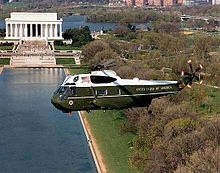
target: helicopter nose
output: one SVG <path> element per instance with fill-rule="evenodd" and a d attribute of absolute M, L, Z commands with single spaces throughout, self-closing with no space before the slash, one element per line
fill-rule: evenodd
<path fill-rule="evenodd" d="M 51 102 L 54 106 L 56 108 L 59 110 L 60 110 L 65 113 L 67 113 L 72 112 L 72 111 L 66 108 L 62 105 L 62 102 L 59 96 L 55 95 L 53 97 L 52 95 Z"/>
<path fill-rule="evenodd" d="M 58 97 L 56 96 L 52 96 L 51 101 L 52 104 L 58 109 L 60 109 L 60 105 L 61 106 L 58 100 Z"/>

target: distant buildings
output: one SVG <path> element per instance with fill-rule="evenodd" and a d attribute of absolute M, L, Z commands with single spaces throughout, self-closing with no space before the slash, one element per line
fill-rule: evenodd
<path fill-rule="evenodd" d="M 212 4 L 220 4 L 220 0 L 126 0 L 126 5 L 129 6 L 143 7 L 147 5 L 152 6 L 165 6 L 163 7 L 172 6 L 182 5 L 189 6 L 199 5 Z"/>
<path fill-rule="evenodd" d="M 130 7 L 133 6 L 135 6 L 135 0 L 126 0 L 126 5 Z"/>
<path fill-rule="evenodd" d="M 181 5 L 183 4 L 183 0 L 126 0 L 126 5 L 129 6 L 143 7 L 147 5 L 152 6 L 166 6 Z"/>
<path fill-rule="evenodd" d="M 209 0 L 183 0 L 183 5 L 188 6 L 202 5 L 210 4 Z"/>
<path fill-rule="evenodd" d="M 142 7 L 146 5 L 146 1 L 144 0 L 135 0 L 135 6 L 140 7 Z"/>

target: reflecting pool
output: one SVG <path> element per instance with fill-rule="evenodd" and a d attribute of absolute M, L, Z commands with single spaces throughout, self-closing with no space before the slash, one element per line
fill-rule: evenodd
<path fill-rule="evenodd" d="M 9 173 L 58 173 L 90 173 L 97 172 L 79 119 L 78 115 L 69 117 L 53 107 L 53 105 L 49 102 L 53 92 L 65 77 L 63 70 L 58 68 L 19 68 L 15 69 L 4 69 L 3 73 L 0 76 L 0 172 Z"/>

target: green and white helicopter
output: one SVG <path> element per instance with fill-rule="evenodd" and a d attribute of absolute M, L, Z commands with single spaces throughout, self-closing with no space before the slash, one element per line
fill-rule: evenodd
<path fill-rule="evenodd" d="M 158 80 L 141 80 L 137 78 L 131 79 L 122 79 L 113 71 L 109 70 L 97 71 L 93 71 L 88 74 L 68 75 L 58 89 L 54 93 L 51 99 L 52 104 L 58 109 L 66 113 L 83 110 L 87 111 L 94 110 L 102 110 L 123 109 L 135 107 L 149 107 L 153 99 L 159 97 L 177 93 L 187 86 L 191 86 L 192 82 L 200 79 L 195 75 L 199 70 L 203 68 L 201 64 L 197 69 L 193 70 L 192 66 L 192 62 L 190 59 L 188 62 L 190 66 L 191 73 L 183 74 L 180 79 L 176 81 Z M 104 65 L 99 65 L 94 68 L 99 69 Z"/>

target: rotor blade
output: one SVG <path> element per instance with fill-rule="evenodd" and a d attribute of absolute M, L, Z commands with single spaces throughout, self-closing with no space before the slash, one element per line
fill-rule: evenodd
<path fill-rule="evenodd" d="M 113 59 L 111 59 L 101 64 L 104 66 L 106 66 L 113 63 L 115 60 Z"/>
<path fill-rule="evenodd" d="M 190 67 L 191 73 L 193 73 L 192 62 L 192 60 L 189 60 L 187 61 Z"/>
<path fill-rule="evenodd" d="M 202 64 L 199 65 L 200 69 L 204 69 L 203 68 Z"/>
<path fill-rule="evenodd" d="M 184 71 L 181 71 L 181 76 L 184 76 Z"/>
<path fill-rule="evenodd" d="M 107 67 L 112 67 L 117 65 L 115 64 L 110 64 L 106 66 L 105 67 L 109 68 Z"/>
<path fill-rule="evenodd" d="M 187 88 L 188 86 L 191 90 L 192 86 L 189 84 L 187 84 Z"/>
<path fill-rule="evenodd" d="M 203 67 L 200 63 L 199 67 L 194 71 L 197 72 L 202 69 L 203 69 Z"/>

